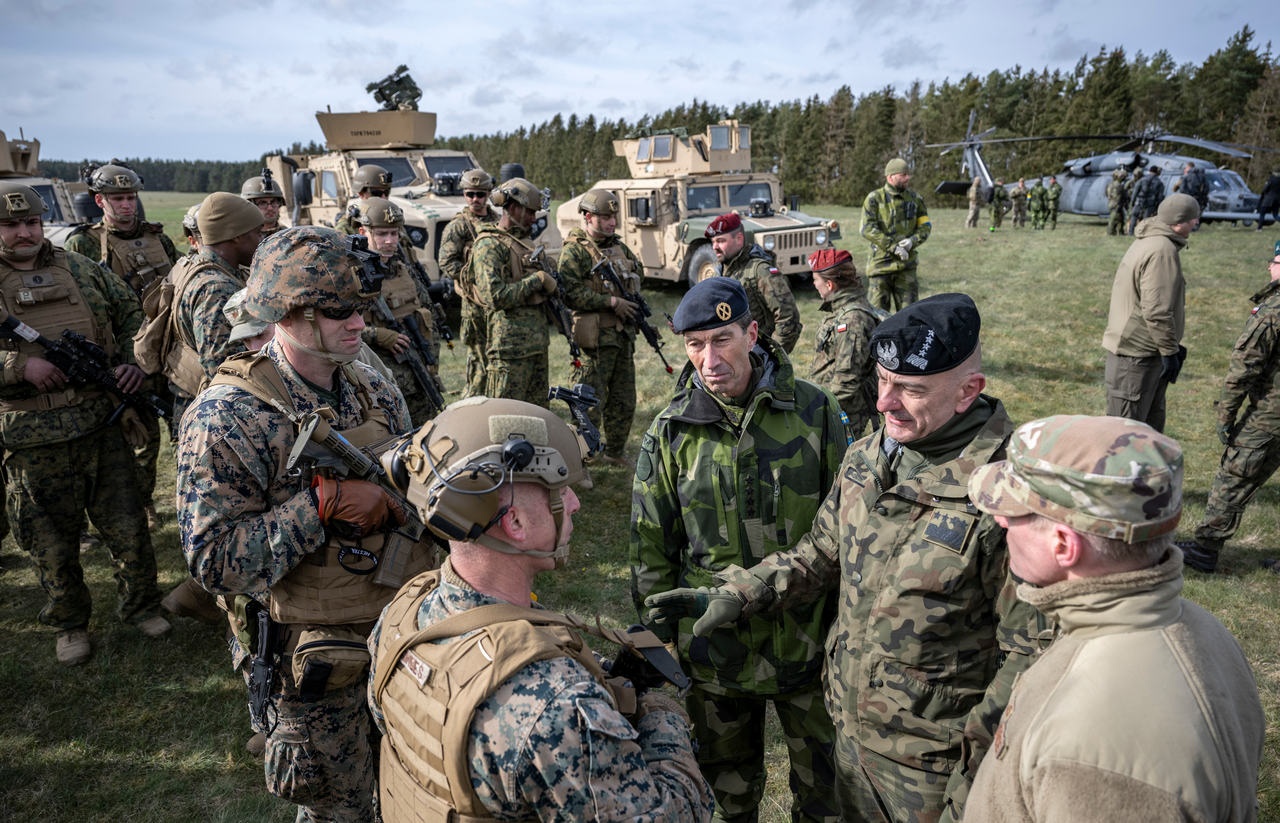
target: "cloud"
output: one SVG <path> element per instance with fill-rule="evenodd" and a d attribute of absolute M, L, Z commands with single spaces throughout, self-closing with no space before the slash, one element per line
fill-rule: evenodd
<path fill-rule="evenodd" d="M 937 54 L 940 50 L 936 44 L 927 45 L 913 36 L 907 36 L 898 40 L 892 45 L 884 49 L 881 53 L 881 60 L 886 67 L 900 70 L 907 69 L 911 70 L 932 69 L 938 66 Z"/>

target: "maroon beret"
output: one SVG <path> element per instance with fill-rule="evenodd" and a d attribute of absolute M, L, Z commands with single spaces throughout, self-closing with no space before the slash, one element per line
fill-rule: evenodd
<path fill-rule="evenodd" d="M 714 219 L 707 227 L 704 232 L 705 237 L 709 239 L 724 234 L 741 229 L 742 225 L 740 216 L 735 212 L 730 212 Z"/>
<path fill-rule="evenodd" d="M 852 260 L 850 253 L 846 250 L 831 248 L 824 248 L 810 255 L 807 260 L 808 265 L 813 273 L 818 274 L 835 268 L 841 264 Z"/>

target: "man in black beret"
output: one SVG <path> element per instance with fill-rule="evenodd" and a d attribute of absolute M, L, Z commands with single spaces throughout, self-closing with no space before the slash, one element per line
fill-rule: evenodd
<path fill-rule="evenodd" d="M 683 337 L 689 363 L 681 373 L 673 401 L 653 422 L 641 443 L 634 482 L 630 557 L 633 597 L 643 617 L 644 598 L 682 586 L 710 585 L 719 570 L 747 565 L 771 553 L 791 549 L 810 528 L 835 475 L 847 443 L 837 400 L 818 386 L 796 378 L 780 343 L 759 333 L 744 286 L 732 277 L 712 277 L 690 288 L 674 314 L 673 329 Z M 692 620 L 653 627 L 694 680 L 687 704 L 698 746 L 698 764 L 715 793 L 717 821 L 756 820 L 766 778 L 764 765 L 765 717 L 769 702 L 778 716 L 790 754 L 793 820 L 839 821 L 833 792 L 835 730 L 822 701 L 822 645 L 834 608 L 834 596 L 823 594 L 781 616 L 767 615 L 716 631 L 710 638 L 693 637 Z"/>
<path fill-rule="evenodd" d="M 826 643 L 825 700 L 836 726 L 837 791 L 845 820 L 934 822 L 961 819 L 970 781 L 1004 711 L 1015 675 L 1028 667 L 1045 622 L 1031 606 L 1016 600 L 1008 574 L 1004 529 L 972 505 L 966 487 L 969 476 L 980 466 L 1003 458 L 1013 427 L 1000 401 L 983 394 L 979 312 L 971 299 L 963 294 L 940 294 L 912 304 L 882 322 L 870 338 L 879 378 L 878 407 L 886 426 L 851 447 L 808 535 L 791 550 L 769 555 L 750 569 L 732 567 L 717 571 L 710 587 L 674 590 L 647 598 L 651 625 L 698 617 L 691 630 L 695 638 L 716 637 L 726 623 L 784 614 L 825 594 L 839 597 L 836 619 Z"/>

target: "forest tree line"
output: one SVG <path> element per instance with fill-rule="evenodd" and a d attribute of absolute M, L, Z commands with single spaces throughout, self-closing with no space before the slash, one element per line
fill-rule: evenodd
<path fill-rule="evenodd" d="M 439 138 L 436 147 L 472 151 L 483 167 L 496 175 L 503 163 L 520 162 L 535 185 L 550 187 L 559 200 L 581 192 L 600 179 L 627 176 L 626 163 L 613 152 L 612 141 L 644 129 L 684 127 L 694 134 L 721 120 L 733 118 L 752 126 L 752 156 L 756 171 L 777 171 L 788 195 L 798 195 L 802 201 L 856 206 L 870 189 L 882 184 L 883 163 L 897 154 L 914 166 L 913 188 L 928 192 L 940 181 L 959 179 L 961 154 L 927 146 L 963 139 L 972 110 L 975 133 L 994 127 L 992 138 L 1058 135 L 1114 135 L 1107 139 L 987 144 L 983 153 L 993 174 L 1011 180 L 1059 171 L 1063 160 L 1113 150 L 1124 135 L 1160 132 L 1258 147 L 1251 160 L 1236 160 L 1187 146 L 1155 145 L 1155 149 L 1196 156 L 1239 171 L 1256 192 L 1280 160 L 1280 59 L 1247 25 L 1200 65 L 1177 64 L 1166 50 L 1147 55 L 1103 47 L 1096 55 L 1081 57 L 1072 71 L 1012 68 L 899 90 L 889 87 L 858 96 L 845 84 L 825 99 L 816 94 L 806 100 L 742 102 L 731 108 L 699 100 L 633 122 L 558 114 L 546 122 L 511 132 Z M 152 190 L 239 192 L 242 180 L 261 173 L 262 160 L 234 162 L 126 159 Z M 40 163 L 46 174 L 78 180 L 84 162 L 49 161 Z M 320 153 L 324 147 L 314 142 L 289 146 L 284 154 Z"/>

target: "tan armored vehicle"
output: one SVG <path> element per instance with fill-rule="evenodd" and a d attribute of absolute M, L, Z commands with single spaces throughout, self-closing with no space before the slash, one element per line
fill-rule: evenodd
<path fill-rule="evenodd" d="M 775 256 L 778 269 L 786 274 L 807 274 L 806 257 L 821 248 L 829 247 L 841 235 L 837 222 L 810 216 L 783 205 L 780 180 L 772 173 L 751 171 L 750 127 L 731 121 L 723 121 L 699 135 L 689 135 L 685 129 L 658 131 L 613 141 L 614 153 L 626 159 L 632 179 L 598 181 L 592 188 L 610 190 L 624 207 L 619 215 L 618 234 L 643 264 L 648 277 L 695 283 L 718 272 L 718 263 L 703 230 L 718 215 L 737 210 L 749 240 L 758 243 Z M 557 222 L 562 236 L 582 224 L 578 197 L 558 207 Z"/>
<path fill-rule="evenodd" d="M 357 168 L 372 163 L 389 171 L 393 179 L 389 199 L 404 211 L 406 231 L 419 261 L 433 281 L 439 277 L 437 258 L 443 228 L 466 206 L 460 183 L 463 172 L 480 166 L 471 152 L 431 148 L 435 139 L 436 113 L 400 109 L 352 113 L 317 112 L 316 116 L 325 137 L 327 154 L 268 157 L 266 163 L 275 178 L 285 182 L 286 209 L 282 211 L 292 225 L 311 224 L 333 226 L 353 204 L 359 207 L 359 185 L 352 181 Z M 558 255 L 562 240 L 544 208 L 535 223 L 536 241 Z"/>
<path fill-rule="evenodd" d="M 40 176 L 38 165 L 40 142 L 34 139 L 27 139 L 20 134 L 19 139 L 9 140 L 0 130 L 0 143 L 4 143 L 8 150 L 0 154 L 0 177 L 33 187 L 49 207 L 44 216 L 45 236 L 60 247 L 74 226 L 87 221 L 86 215 L 77 212 L 75 198 L 76 188 L 87 193 L 87 188 L 82 184 L 68 184 L 60 179 Z"/>

